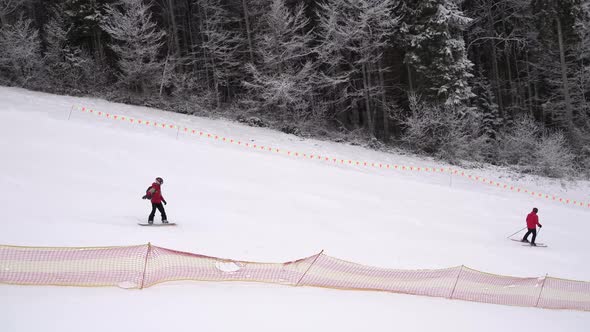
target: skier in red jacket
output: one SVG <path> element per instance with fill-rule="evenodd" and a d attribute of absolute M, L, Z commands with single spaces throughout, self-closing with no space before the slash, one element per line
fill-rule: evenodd
<path fill-rule="evenodd" d="M 161 177 L 157 177 L 155 181 L 147 190 L 146 195 L 141 198 L 146 199 L 150 199 L 152 206 L 152 210 L 148 218 L 148 223 L 152 225 L 155 216 L 156 208 L 160 212 L 162 219 L 162 223 L 166 224 L 168 223 L 166 214 L 162 202 L 165 206 L 167 203 L 162 195 L 161 188 L 162 183 L 163 185 L 163 180 Z"/>
<path fill-rule="evenodd" d="M 537 208 L 533 208 L 532 212 L 527 215 L 526 221 L 528 230 L 527 232 L 521 241 L 521 242 L 525 242 L 527 243 L 529 242 L 528 238 L 529 234 L 532 234 L 532 241 L 530 242 L 531 246 L 536 246 L 535 241 L 537 233 L 536 226 L 538 225 L 541 229 L 542 225 L 539 223 L 539 219 L 537 214 L 538 210 Z"/>

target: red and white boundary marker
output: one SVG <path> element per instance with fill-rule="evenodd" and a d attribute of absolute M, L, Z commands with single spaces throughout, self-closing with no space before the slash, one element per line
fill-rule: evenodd
<path fill-rule="evenodd" d="M 452 176 L 459 176 L 479 184 L 483 184 L 518 193 L 522 193 L 533 197 L 561 203 L 571 206 L 590 208 L 590 202 L 585 202 L 568 198 L 561 197 L 556 195 L 538 192 L 488 179 L 484 177 L 473 175 L 461 170 L 450 168 L 424 167 L 380 163 L 337 158 L 319 154 L 315 154 L 305 153 L 245 142 L 227 137 L 204 132 L 199 130 L 173 124 L 161 123 L 154 121 L 139 119 L 95 110 L 91 108 L 73 106 L 72 109 L 77 110 L 83 113 L 87 113 L 115 121 L 122 121 L 144 126 L 149 126 L 161 129 L 173 129 L 177 130 L 177 136 L 181 132 L 187 134 L 235 145 L 251 149 L 273 153 L 277 153 L 292 157 L 328 162 L 335 164 L 355 166 L 360 166 L 368 168 L 427 173 L 446 173 Z"/>

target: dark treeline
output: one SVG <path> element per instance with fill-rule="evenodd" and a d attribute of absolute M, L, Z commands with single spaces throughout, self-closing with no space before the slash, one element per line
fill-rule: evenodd
<path fill-rule="evenodd" d="M 183 113 L 198 114 L 219 113 L 270 125 L 288 132 L 315 135 L 403 147 L 455 162 L 468 161 L 510 166 L 524 172 L 560 177 L 589 173 L 590 165 L 590 111 L 586 99 L 590 97 L 590 0 L 152 0 L 0 0 L 0 83 L 59 93 L 100 96 L 112 100 L 159 107 Z"/>

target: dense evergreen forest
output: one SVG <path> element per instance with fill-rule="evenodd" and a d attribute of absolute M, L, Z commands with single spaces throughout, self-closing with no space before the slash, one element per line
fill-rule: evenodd
<path fill-rule="evenodd" d="M 157 0 L 0 0 L 0 84 L 64 94 L 98 96 L 111 100 L 158 107 L 177 112 L 204 115 L 217 114 L 302 135 L 359 142 L 375 147 L 398 147 L 457 163 L 475 164 L 488 163 L 510 167 L 522 172 L 558 177 L 588 176 L 590 167 L 590 5 L 590 0 Z"/>

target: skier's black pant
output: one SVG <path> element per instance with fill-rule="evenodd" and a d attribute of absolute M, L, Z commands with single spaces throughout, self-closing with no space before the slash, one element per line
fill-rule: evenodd
<path fill-rule="evenodd" d="M 523 239 L 523 240 L 527 240 L 529 234 L 532 234 L 532 239 L 531 243 L 535 243 L 535 241 L 537 233 L 536 228 L 532 228 L 534 229 L 528 229 L 528 230 Z"/>
<path fill-rule="evenodd" d="M 159 210 L 160 214 L 161 214 L 162 220 L 167 220 L 167 217 L 162 203 L 152 203 L 152 210 L 148 218 L 148 221 L 153 222 L 155 216 L 156 210 L 156 209 Z"/>

